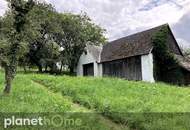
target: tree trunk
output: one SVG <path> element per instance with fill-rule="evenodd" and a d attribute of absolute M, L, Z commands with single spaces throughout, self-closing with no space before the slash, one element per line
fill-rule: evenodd
<path fill-rule="evenodd" d="M 61 73 L 63 69 L 63 63 L 61 63 L 60 72 Z"/>
<path fill-rule="evenodd" d="M 42 72 L 42 66 L 40 64 L 38 67 L 38 70 L 41 74 Z"/>
<path fill-rule="evenodd" d="M 46 69 L 48 69 L 48 65 L 46 63 L 45 68 L 45 72 L 49 71 Z"/>
<path fill-rule="evenodd" d="M 14 70 L 13 72 L 11 66 L 6 66 L 5 69 L 5 85 L 4 92 L 5 94 L 9 94 L 11 90 L 11 84 L 14 77 Z"/>
<path fill-rule="evenodd" d="M 75 73 L 74 72 L 74 67 L 69 67 L 70 73 L 71 74 Z"/>
<path fill-rule="evenodd" d="M 27 72 L 25 64 L 23 67 L 24 69 L 25 74 Z"/>

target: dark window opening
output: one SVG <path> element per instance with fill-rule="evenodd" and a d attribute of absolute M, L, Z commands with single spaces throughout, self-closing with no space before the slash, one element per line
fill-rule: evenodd
<path fill-rule="evenodd" d="M 83 72 L 84 76 L 94 76 L 94 64 L 92 63 L 88 64 L 83 65 Z"/>

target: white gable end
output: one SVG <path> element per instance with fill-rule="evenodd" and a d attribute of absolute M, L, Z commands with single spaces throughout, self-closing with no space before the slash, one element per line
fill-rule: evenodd
<path fill-rule="evenodd" d="M 93 63 L 94 76 L 102 76 L 102 65 L 97 63 L 99 62 L 97 61 L 89 50 L 87 50 L 85 54 L 85 51 L 80 57 L 77 67 L 77 76 L 84 76 L 84 65 L 90 64 Z"/>

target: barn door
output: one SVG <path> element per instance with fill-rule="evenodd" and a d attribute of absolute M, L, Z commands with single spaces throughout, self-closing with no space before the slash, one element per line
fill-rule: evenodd
<path fill-rule="evenodd" d="M 84 76 L 94 76 L 94 64 L 92 63 L 88 64 L 83 65 L 83 72 Z"/>

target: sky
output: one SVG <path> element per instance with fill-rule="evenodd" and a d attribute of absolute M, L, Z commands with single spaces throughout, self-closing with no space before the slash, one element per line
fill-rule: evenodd
<path fill-rule="evenodd" d="M 180 45 L 184 48 L 190 47 L 190 0 L 42 0 L 52 4 L 55 7 L 57 11 L 62 12 L 70 12 L 78 14 L 82 12 L 86 12 L 95 23 L 99 25 L 103 28 L 107 30 L 106 34 L 105 34 L 109 41 L 110 41 L 138 32 L 167 23 L 169 24 L 175 37 Z M 7 7 L 5 0 L 0 0 L 0 15 L 3 15 Z"/>

